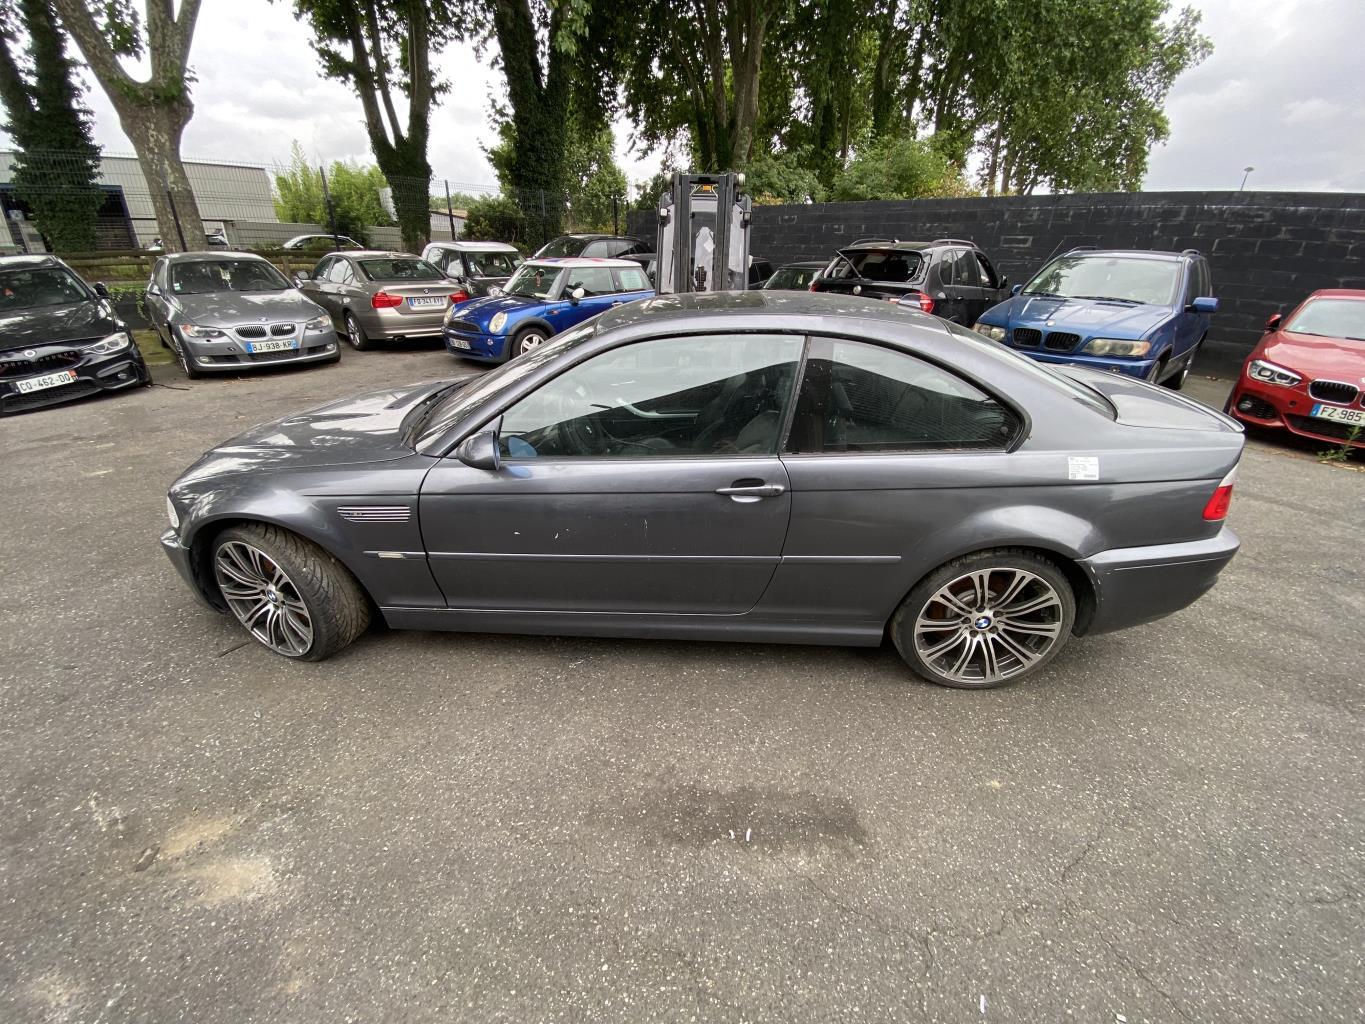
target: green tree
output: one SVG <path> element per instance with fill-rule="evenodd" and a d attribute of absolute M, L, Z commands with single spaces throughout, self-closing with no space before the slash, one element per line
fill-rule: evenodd
<path fill-rule="evenodd" d="M 504 241 L 524 249 L 530 248 L 527 218 L 521 206 L 509 198 L 501 196 L 484 196 L 470 200 L 467 207 L 468 216 L 462 231 L 462 237 L 474 240 Z"/>
<path fill-rule="evenodd" d="M 973 194 L 957 166 L 929 141 L 903 135 L 883 137 L 858 152 L 836 179 L 831 196 L 836 200 L 879 200 L 961 196 Z"/>
<path fill-rule="evenodd" d="M 275 176 L 276 197 L 275 204 L 277 216 L 284 222 L 320 224 L 341 234 L 364 239 L 370 227 L 393 224 L 381 200 L 381 190 L 386 187 L 386 180 L 377 166 L 335 161 L 326 169 L 325 183 L 322 171 L 308 162 L 299 144 L 295 142 L 292 148 L 290 164 Z M 331 212 L 334 222 L 329 218 L 328 196 L 331 202 Z"/>
<path fill-rule="evenodd" d="M 180 248 L 177 219 L 187 245 L 198 249 L 205 232 L 180 154 L 181 138 L 193 112 L 187 68 L 188 55 L 202 0 L 181 0 L 177 13 L 168 0 L 145 0 L 145 15 L 140 15 L 135 0 L 52 0 L 59 17 L 118 114 L 123 131 L 132 144 L 147 185 L 163 243 L 169 251 Z M 150 71 L 146 80 L 135 79 L 122 64 L 146 56 Z"/>
<path fill-rule="evenodd" d="M 594 131 L 574 127 L 566 154 L 566 182 L 569 193 L 568 216 L 572 229 L 578 231 L 607 232 L 624 229 L 628 184 L 625 174 L 615 162 L 613 131 L 605 125 Z"/>
<path fill-rule="evenodd" d="M 759 153 L 752 159 L 746 172 L 746 190 L 759 205 L 824 201 L 829 191 L 815 168 L 817 164 L 807 147 L 796 150 Z"/>
<path fill-rule="evenodd" d="M 275 175 L 276 198 L 274 203 L 277 217 L 284 223 L 305 223 L 326 224 L 326 211 L 321 171 L 308 162 L 299 143 L 294 141 L 291 151 L 291 159 L 286 168 Z"/>
<path fill-rule="evenodd" d="M 296 16 L 309 22 L 325 75 L 349 85 L 360 99 L 368 138 L 380 171 L 391 186 L 404 247 L 417 251 L 429 238 L 431 170 L 428 157 L 431 111 L 448 86 L 435 78 L 430 59 L 453 39 L 462 37 L 467 19 L 463 6 L 451 0 L 293 0 Z M 397 94 L 407 99 L 406 118 L 398 115 Z"/>
<path fill-rule="evenodd" d="M 3 0 L 0 4 L 0 98 L 8 117 L 5 127 L 18 147 L 12 176 L 17 194 L 24 200 L 51 247 L 60 251 L 86 251 L 96 248 L 96 217 L 104 199 L 98 183 L 100 154 L 92 138 L 89 111 L 80 104 L 80 90 L 50 0 Z M 18 39 L 20 32 L 27 37 L 27 61 L 19 54 Z"/>

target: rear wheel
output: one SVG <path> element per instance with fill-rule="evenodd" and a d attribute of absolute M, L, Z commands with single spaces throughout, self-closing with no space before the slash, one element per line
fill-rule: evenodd
<path fill-rule="evenodd" d="M 372 348 L 373 343 L 368 337 L 363 327 L 351 312 L 347 312 L 344 317 L 345 334 L 350 345 L 359 352 Z"/>
<path fill-rule="evenodd" d="M 252 638 L 284 657 L 317 662 L 344 648 L 363 632 L 369 623 L 369 605 L 357 582 L 340 562 L 319 547 L 278 527 L 259 524 L 228 528 L 216 539 L 213 556 L 214 577 L 225 603 Z"/>
<path fill-rule="evenodd" d="M 1069 639 L 1075 618 L 1075 596 L 1065 576 L 1050 560 L 1028 551 L 1004 549 L 982 552 L 954 560 L 934 571 L 913 589 L 892 618 L 890 634 L 903 659 L 919 676 L 944 686 L 969 689 L 985 689 L 1012 682 L 1037 672 L 1055 657 Z"/>

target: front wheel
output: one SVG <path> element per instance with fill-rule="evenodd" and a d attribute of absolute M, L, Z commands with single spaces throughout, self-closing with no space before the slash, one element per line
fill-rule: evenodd
<path fill-rule="evenodd" d="M 338 560 L 303 538 L 274 526 L 254 524 L 226 529 L 216 540 L 213 555 L 214 577 L 226 605 L 252 638 L 281 656 L 307 661 L 321 661 L 350 644 L 369 624 L 369 605 L 357 582 Z"/>
<path fill-rule="evenodd" d="M 984 689 L 1019 680 L 1040 670 L 1059 653 L 1069 638 L 1075 618 L 1075 596 L 1065 576 L 1051 561 L 1027 551 L 1003 549 L 961 557 L 935 570 L 911 591 L 891 620 L 891 637 L 902 657 L 917 674 L 940 685 L 968 689 Z"/>
<path fill-rule="evenodd" d="M 1169 389 L 1177 391 L 1182 390 L 1190 372 L 1193 363 L 1203 343 L 1203 339 L 1199 340 L 1187 356 L 1180 372 L 1167 379 L 1164 383 Z"/>
<path fill-rule="evenodd" d="M 546 339 L 546 334 L 542 329 L 533 327 L 524 330 L 515 336 L 510 347 L 512 357 L 523 355 L 540 346 Z"/>
<path fill-rule="evenodd" d="M 202 378 L 204 374 L 199 368 L 193 357 L 189 352 L 188 347 L 183 338 L 177 338 L 174 350 L 180 365 L 187 379 L 194 380 Z"/>

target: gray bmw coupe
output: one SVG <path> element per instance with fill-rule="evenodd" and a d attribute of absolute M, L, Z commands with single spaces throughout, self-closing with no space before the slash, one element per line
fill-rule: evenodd
<path fill-rule="evenodd" d="M 753 291 L 657 298 L 616 308 L 483 376 L 373 392 L 255 428 L 205 455 L 170 488 L 164 548 L 189 586 L 213 608 L 233 614 L 255 639 L 288 658 L 322 660 L 356 639 L 376 611 L 394 628 L 876 646 L 888 635 L 912 670 L 935 683 L 977 689 L 1019 679 L 1044 667 L 1070 638 L 1130 627 L 1180 610 L 1210 588 L 1239 545 L 1224 522 L 1244 437 L 1235 422 L 1191 400 L 1129 377 L 1039 365 L 977 335 L 916 311 L 851 296 Z"/>

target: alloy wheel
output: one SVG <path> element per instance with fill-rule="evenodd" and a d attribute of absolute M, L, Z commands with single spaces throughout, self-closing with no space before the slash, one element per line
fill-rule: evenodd
<path fill-rule="evenodd" d="M 932 670 L 955 683 L 999 683 L 1024 672 L 1043 659 L 1061 638 L 1064 614 L 1061 599 L 1049 582 L 1030 571 L 1014 568 L 988 568 L 970 572 L 945 584 L 926 600 L 914 623 L 913 640 L 916 653 Z"/>
<path fill-rule="evenodd" d="M 345 327 L 348 341 L 355 349 L 359 350 L 363 348 L 364 344 L 364 340 L 361 334 L 361 329 L 354 317 L 348 315 L 345 319 Z"/>
<path fill-rule="evenodd" d="M 535 332 L 529 332 L 518 338 L 517 353 L 519 355 L 524 354 L 540 346 L 544 340 L 544 336 Z"/>
<path fill-rule="evenodd" d="M 280 566 L 262 551 L 246 543 L 234 540 L 222 544 L 216 552 L 214 561 L 215 575 L 221 592 L 232 612 L 253 637 L 277 653 L 297 658 L 307 653 L 313 642 L 312 620 L 297 588 Z"/>

